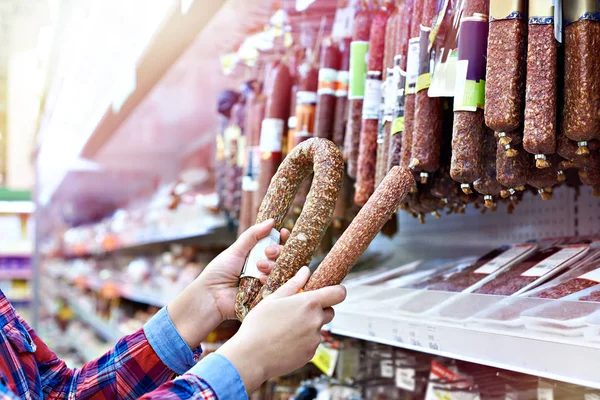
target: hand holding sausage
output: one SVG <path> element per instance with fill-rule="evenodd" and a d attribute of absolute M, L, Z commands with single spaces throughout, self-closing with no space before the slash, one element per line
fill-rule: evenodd
<path fill-rule="evenodd" d="M 334 316 L 333 306 L 342 302 L 346 296 L 346 290 L 341 286 L 334 286 L 311 292 L 296 294 L 305 284 L 309 276 L 308 267 L 303 267 L 294 277 L 258 305 L 245 319 L 238 333 L 217 351 L 231 362 L 239 372 L 248 393 L 253 392 L 268 378 L 285 374 L 304 366 L 313 356 L 320 342 L 320 331 L 322 326 L 330 322 Z"/>

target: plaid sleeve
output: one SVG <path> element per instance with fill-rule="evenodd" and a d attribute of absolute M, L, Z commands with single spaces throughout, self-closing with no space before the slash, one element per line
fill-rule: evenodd
<path fill-rule="evenodd" d="M 52 399 L 81 398 L 108 399 L 136 399 L 154 390 L 174 376 L 173 372 L 160 358 L 149 343 L 142 328 L 136 332 L 119 340 L 113 349 L 99 358 L 89 362 L 79 369 L 69 369 L 65 362 L 59 359 L 25 322 L 19 316 L 20 320 L 27 329 L 36 346 L 36 350 L 34 354 L 39 371 L 44 398 Z"/>
<path fill-rule="evenodd" d="M 141 399 L 146 400 L 162 399 L 167 400 L 181 400 L 185 399 L 194 400 L 212 400 L 225 399 L 238 400 L 234 397 L 219 397 L 208 383 L 201 378 L 190 374 L 186 374 L 176 379 L 165 383 L 156 390 L 143 396 Z"/>
<path fill-rule="evenodd" d="M 17 400 L 20 398 L 19 397 L 9 390 L 10 389 L 3 384 L 0 384 L 0 399 L 3 400 Z"/>

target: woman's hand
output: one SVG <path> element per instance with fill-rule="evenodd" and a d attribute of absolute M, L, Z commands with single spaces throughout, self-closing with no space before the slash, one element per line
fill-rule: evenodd
<path fill-rule="evenodd" d="M 234 244 L 224 251 L 213 260 L 209 264 L 196 280 L 183 291 L 168 307 L 169 315 L 179 333 L 192 349 L 196 348 L 222 321 L 235 318 L 234 304 L 239 281 L 239 277 L 248 254 L 261 238 L 267 237 L 273 227 L 274 221 L 268 220 L 260 224 L 252 226 L 239 237 Z M 282 245 L 269 247 L 264 251 L 269 260 L 259 263 L 258 268 L 264 275 L 260 278 L 264 283 L 266 276 L 271 270 L 281 251 Z M 281 240 L 284 244 L 289 236 L 289 230 L 281 229 Z"/>
<path fill-rule="evenodd" d="M 323 326 L 331 321 L 334 316 L 333 306 L 343 301 L 347 295 L 343 286 L 334 286 L 297 294 L 304 286 L 310 275 L 309 268 L 303 267 L 297 275 L 264 300 L 247 315 L 238 333 L 216 352 L 226 357 L 235 366 L 241 377 L 248 393 L 252 393 L 268 378 L 285 374 L 301 367 L 311 360 L 321 340 L 320 332 Z"/>

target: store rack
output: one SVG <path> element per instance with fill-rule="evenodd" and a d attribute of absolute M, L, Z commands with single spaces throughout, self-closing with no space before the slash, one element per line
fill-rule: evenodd
<path fill-rule="evenodd" d="M 66 164 L 58 176 L 40 183 L 38 205 L 70 222 L 96 221 L 160 180 L 174 181 L 178 171 L 173 160 L 180 160 L 187 150 L 211 147 L 215 129 L 214 100 L 219 89 L 238 86 L 239 77 L 222 78 L 217 57 L 224 49 L 213 43 L 217 34 L 231 28 L 231 37 L 225 46 L 240 40 L 241 33 L 256 28 L 243 25 L 245 13 L 269 8 L 264 0 L 203 2 L 179 0 L 173 2 L 173 7 L 142 57 L 135 66 L 133 90 L 123 96 L 119 105 L 110 104 L 103 112 L 99 123 L 90 130 L 76 155 L 90 159 L 89 170 L 78 170 Z M 523 327 L 499 328 L 465 318 L 445 319 L 431 313 L 408 314 L 395 308 L 395 300 L 418 294 L 426 301 L 447 301 L 456 294 L 443 292 L 426 292 L 375 286 L 354 286 L 349 289 L 347 301 L 336 308 L 336 318 L 325 328 L 334 334 L 471 362 L 600 389 L 600 346 L 582 336 L 570 337 L 561 334 L 532 332 Z M 500 245 L 543 238 L 598 234 L 600 203 L 593 197 L 591 188 L 582 187 L 579 195 L 570 187 L 555 188 L 552 200 L 542 201 L 528 192 L 511 215 L 503 202 L 496 211 L 468 208 L 465 215 L 445 215 L 440 219 L 427 216 L 427 223 L 423 225 L 406 213 L 398 213 L 400 232 L 390 239 L 379 235 L 363 258 L 382 260 L 380 267 L 394 267 L 419 259 L 450 259 L 481 254 Z M 218 214 L 213 223 L 199 227 L 192 223 L 139 231 L 135 236 L 120 238 L 109 247 L 91 246 L 57 256 L 58 261 L 83 258 L 100 259 L 127 254 L 140 254 L 171 244 L 207 243 L 226 246 L 235 240 L 234 227 L 225 215 Z M 84 276 L 48 271 L 52 280 L 66 282 L 67 303 L 73 310 L 76 318 L 109 343 L 115 343 L 123 334 L 116 325 L 81 307 L 71 288 L 76 287 L 98 293 L 108 284 L 120 298 L 155 307 L 164 307 L 174 298 L 175 293 L 164 293 L 132 283 L 90 275 Z M 493 304 L 505 299 L 487 296 L 467 295 L 472 304 Z M 29 279 L 32 271 L 0 272 L 0 279 Z M 184 108 L 161 113 L 176 95 L 186 99 Z M 76 351 L 89 360 L 98 355 L 74 339 Z M 201 170 L 205 172 L 212 168 L 211 159 L 200 150 Z M 209 87 L 208 94 L 197 89 L 200 84 Z M 167 131 L 178 131 L 178 135 L 159 135 Z M 258 20 L 264 23 L 268 16 L 265 12 Z"/>
<path fill-rule="evenodd" d="M 79 306 L 77 299 L 70 297 L 67 299 L 69 305 L 73 310 L 77 318 L 94 330 L 101 338 L 111 343 L 115 343 L 124 335 L 118 329 L 109 323 L 102 320 L 88 310 L 85 310 Z"/>
<path fill-rule="evenodd" d="M 501 329 L 470 322 L 447 322 L 426 314 L 409 316 L 395 310 L 393 306 L 394 300 L 403 296 L 409 296 L 416 292 L 408 289 L 399 289 L 385 292 L 386 301 L 368 301 L 364 299 L 375 295 L 383 289 L 376 287 L 359 287 L 349 290 L 346 302 L 336 308 L 336 317 L 326 328 L 332 333 L 355 338 L 490 366 L 596 388 L 600 388 L 597 372 L 600 367 L 600 349 L 595 344 L 583 339 L 528 331 L 522 328 Z M 500 301 L 503 297 L 470 294 L 470 302 L 482 304 L 491 300 Z M 432 292 L 428 294 L 442 302 L 457 294 L 445 292 Z"/>

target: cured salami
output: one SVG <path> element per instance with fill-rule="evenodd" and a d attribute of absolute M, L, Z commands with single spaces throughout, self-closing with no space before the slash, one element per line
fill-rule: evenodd
<path fill-rule="evenodd" d="M 348 165 L 348 175 L 353 178 L 356 178 L 360 142 L 360 134 L 362 121 L 363 101 L 365 94 L 365 80 L 367 73 L 366 57 L 368 53 L 371 23 L 371 14 L 368 8 L 368 1 L 361 0 L 361 8 L 355 16 L 353 28 L 353 36 L 350 48 L 349 91 L 348 95 L 349 103 L 349 113 L 344 144 L 344 158 Z"/>
<path fill-rule="evenodd" d="M 394 112 L 391 131 L 389 150 L 388 169 L 394 166 L 400 165 L 402 152 L 402 138 L 405 127 L 405 90 L 406 80 L 407 58 L 413 7 L 414 0 L 406 0 L 400 14 L 400 29 L 398 35 L 398 51 L 394 59 L 394 66 L 398 79 L 398 84 L 396 92 L 396 103 L 394 106 Z"/>
<path fill-rule="evenodd" d="M 563 6 L 565 19 L 567 24 L 564 30 L 564 45 L 565 51 L 564 74 L 564 96 L 563 133 L 570 139 L 577 142 L 579 146 L 578 154 L 584 154 L 588 152 L 587 143 L 590 139 L 598 138 L 600 131 L 600 67 L 600 53 L 598 49 L 600 45 L 600 22 L 598 18 L 600 7 L 597 2 L 589 1 L 575 0 L 566 2 Z"/>
<path fill-rule="evenodd" d="M 348 114 L 348 100 L 349 78 L 350 50 L 350 38 L 345 38 L 340 41 L 339 47 L 340 57 L 340 70 L 337 77 L 335 94 L 336 98 L 335 113 L 333 131 L 333 140 L 342 150 L 344 145 L 344 140 Z"/>
<path fill-rule="evenodd" d="M 442 104 L 442 98 L 436 97 L 429 97 L 427 90 L 430 86 L 431 78 L 430 64 L 429 39 L 437 2 L 433 1 L 426 1 L 423 10 L 420 28 L 419 71 L 417 82 L 415 101 L 414 130 L 412 141 L 411 158 L 411 167 L 416 172 L 420 173 L 421 183 L 426 183 L 430 174 L 440 167 L 440 149 L 442 137 L 442 119 L 443 115 Z"/>
<path fill-rule="evenodd" d="M 390 14 L 391 0 L 386 0 L 383 7 L 375 12 L 372 22 L 369 46 L 367 79 L 365 83 L 365 95 L 363 103 L 362 124 L 360 134 L 358 164 L 356 181 L 355 204 L 364 205 L 374 190 L 375 186 L 377 147 L 377 141 L 381 103 L 381 85 L 382 81 L 386 26 Z"/>
<path fill-rule="evenodd" d="M 340 66 L 340 53 L 337 44 L 330 39 L 325 41 L 322 47 L 320 66 L 318 80 L 318 97 L 315 121 L 315 136 L 332 140 L 333 138 L 333 130 L 335 114 L 337 82 Z"/>
<path fill-rule="evenodd" d="M 345 277 L 384 225 L 395 212 L 403 199 L 408 193 L 414 182 L 412 175 L 409 170 L 399 167 L 394 167 L 384 179 L 350 225 L 336 243 L 306 284 L 305 290 L 313 290 L 341 283 Z"/>
<path fill-rule="evenodd" d="M 492 208 L 495 206 L 494 197 L 499 195 L 502 189 L 502 187 L 497 179 L 497 173 L 496 166 L 497 144 L 494 136 L 491 132 L 486 135 L 484 140 L 483 153 L 483 167 L 482 176 L 474 182 L 473 186 L 476 191 L 484 196 L 484 204 L 486 208 Z"/>
<path fill-rule="evenodd" d="M 532 0 L 529 5 L 529 20 L 526 92 L 524 123 L 523 146 L 526 151 L 535 155 L 537 169 L 551 167 L 546 155 L 554 153 L 556 149 L 557 103 L 557 60 L 558 44 L 555 38 L 552 1 L 543 0 Z"/>
<path fill-rule="evenodd" d="M 470 184 L 482 176 L 482 160 L 481 160 L 483 141 L 486 130 L 484 122 L 485 70 L 485 61 L 487 54 L 488 25 L 487 16 L 489 12 L 489 2 L 484 0 L 465 0 L 463 16 L 460 22 L 458 45 L 458 62 L 467 61 L 466 75 L 457 74 L 457 87 L 464 89 L 457 90 L 454 97 L 454 124 L 452 144 L 451 177 L 460 183 L 463 191 L 468 194 L 472 192 Z"/>
<path fill-rule="evenodd" d="M 265 118 L 262 120 L 260 138 L 259 149 L 260 158 L 257 189 L 254 193 L 254 205 L 261 204 L 263 198 L 267 192 L 271 179 L 277 170 L 282 158 L 282 142 L 285 131 L 286 121 L 288 120 L 290 111 L 290 94 L 292 82 L 288 66 L 280 62 L 276 62 L 271 68 L 266 86 L 268 90 L 266 93 Z"/>
<path fill-rule="evenodd" d="M 261 205 L 257 219 L 258 223 L 274 217 L 276 230 L 280 229 L 291 203 L 304 179 L 314 171 L 313 183 L 302 211 L 264 287 L 261 287 L 258 277 L 246 276 L 246 268 L 243 272 L 236 300 L 236 314 L 240 320 L 244 318 L 250 308 L 290 279 L 302 266 L 308 265 L 313 253 L 321 241 L 330 222 L 342 183 L 343 173 L 343 160 L 339 149 L 330 141 L 318 138 L 311 138 L 294 147 L 283 162 L 269 185 L 267 193 Z"/>
<path fill-rule="evenodd" d="M 517 130 L 521 125 L 523 118 L 523 110 L 525 87 L 527 48 L 527 25 L 525 4 L 521 1 L 490 0 L 490 14 L 485 95 L 485 122 L 487 126 L 497 132 L 507 132 Z"/>

